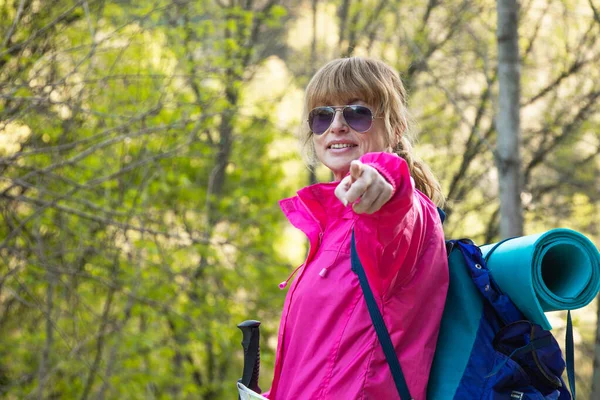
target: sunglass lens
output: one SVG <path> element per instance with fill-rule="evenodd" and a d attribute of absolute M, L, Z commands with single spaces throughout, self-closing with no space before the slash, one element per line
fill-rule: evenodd
<path fill-rule="evenodd" d="M 366 107 L 362 106 L 350 106 L 344 109 L 343 114 L 346 121 L 351 128 L 358 132 L 365 132 L 369 130 L 371 126 L 372 122 L 372 113 L 370 109 Z"/>
<path fill-rule="evenodd" d="M 319 135 L 324 133 L 329 127 L 334 117 L 335 112 L 332 108 L 326 107 L 319 107 L 314 109 L 310 112 L 309 119 L 309 125 L 312 132 Z"/>

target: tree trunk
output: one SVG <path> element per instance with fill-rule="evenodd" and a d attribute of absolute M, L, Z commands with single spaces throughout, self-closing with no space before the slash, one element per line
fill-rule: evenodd
<path fill-rule="evenodd" d="M 339 35 L 338 48 L 341 53 L 343 41 L 345 40 L 347 22 L 351 0 L 343 0 L 338 10 L 339 24 Z"/>
<path fill-rule="evenodd" d="M 496 126 L 498 132 L 496 159 L 499 177 L 500 209 L 500 234 L 502 238 L 523 235 L 523 222 L 522 207 L 520 197 L 521 190 L 520 127 L 520 61 L 518 45 L 518 4 L 516 0 L 497 0 L 498 77 L 499 83 L 499 96 Z"/>
<path fill-rule="evenodd" d="M 313 16 L 312 25 L 312 36 L 310 57 L 312 69 L 310 74 L 313 75 L 317 67 L 316 62 L 317 64 L 317 24 L 318 4 L 318 0 L 312 0 L 312 18 Z M 309 185 L 315 184 L 318 182 L 315 169 L 310 167 L 309 172 Z M 340 33 L 342 28 L 340 25 Z"/>

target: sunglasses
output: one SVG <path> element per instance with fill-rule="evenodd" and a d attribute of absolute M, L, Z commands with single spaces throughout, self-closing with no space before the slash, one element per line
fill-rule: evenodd
<path fill-rule="evenodd" d="M 360 133 L 364 133 L 370 129 L 374 118 L 373 113 L 368 107 L 359 105 L 346 105 L 344 106 L 329 106 L 317 107 L 310 111 L 308 118 L 309 127 L 314 134 L 320 135 L 327 131 L 331 125 L 335 117 L 337 110 L 342 110 L 342 114 L 347 124 L 354 130 Z"/>

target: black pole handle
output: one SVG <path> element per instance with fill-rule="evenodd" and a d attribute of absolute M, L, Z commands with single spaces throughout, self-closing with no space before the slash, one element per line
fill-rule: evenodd
<path fill-rule="evenodd" d="M 244 361 L 243 374 L 240 382 L 250 389 L 257 393 L 261 393 L 261 389 L 258 385 L 259 372 L 260 368 L 260 351 L 259 338 L 260 334 L 259 330 L 260 322 L 255 320 L 248 320 L 239 324 L 238 328 L 242 331 L 243 335 L 242 345 L 244 350 Z"/>

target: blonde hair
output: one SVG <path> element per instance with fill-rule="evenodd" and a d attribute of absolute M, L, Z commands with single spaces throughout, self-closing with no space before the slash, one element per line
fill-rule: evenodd
<path fill-rule="evenodd" d="M 406 91 L 398 73 L 382 61 L 359 57 L 352 57 L 333 60 L 321 68 L 313 77 L 306 88 L 303 121 L 307 120 L 308 112 L 317 106 L 328 105 L 341 105 L 358 98 L 373 107 L 374 115 L 383 118 L 387 134 L 387 143 L 394 153 L 406 160 L 417 189 L 426 195 L 440 208 L 444 202 L 444 197 L 439 183 L 430 168 L 413 153 L 413 137 L 411 129 L 411 118 L 407 108 Z M 301 133 L 302 151 L 310 166 L 316 165 L 317 161 L 311 132 L 306 121 Z"/>

